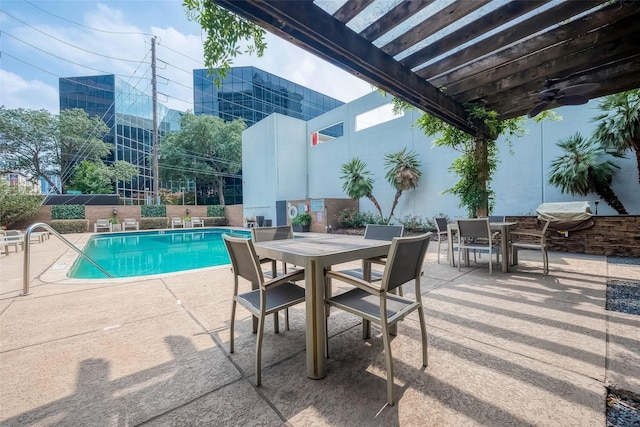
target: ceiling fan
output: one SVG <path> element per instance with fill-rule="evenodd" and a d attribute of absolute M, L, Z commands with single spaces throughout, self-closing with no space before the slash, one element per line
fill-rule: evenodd
<path fill-rule="evenodd" d="M 530 110 L 528 114 L 530 118 L 534 117 L 544 110 L 553 101 L 560 105 L 579 105 L 586 104 L 589 99 L 586 95 L 600 87 L 599 83 L 588 83 L 571 85 L 561 89 L 551 87 L 563 79 L 551 79 L 545 81 L 545 89 L 539 92 L 537 96 L 539 103 Z"/>

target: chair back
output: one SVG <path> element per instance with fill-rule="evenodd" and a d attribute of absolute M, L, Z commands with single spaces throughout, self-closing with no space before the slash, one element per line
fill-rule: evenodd
<path fill-rule="evenodd" d="M 447 231 L 447 227 L 448 223 L 446 218 L 444 217 L 437 217 L 435 218 L 434 219 L 436 224 L 437 232 L 440 233 L 446 233 Z"/>
<path fill-rule="evenodd" d="M 236 277 L 241 277 L 258 287 L 262 288 L 264 281 L 257 255 L 251 239 L 240 237 L 232 237 L 225 233 L 221 235 L 230 259 L 232 264 L 233 272 Z"/>
<path fill-rule="evenodd" d="M 109 225 L 109 220 L 105 219 L 97 219 L 96 221 L 96 225 L 100 227 L 108 227 Z"/>
<path fill-rule="evenodd" d="M 432 233 L 427 233 L 418 236 L 400 237 L 394 237 L 391 245 L 383 275 L 381 287 L 386 291 L 390 291 L 412 280 L 418 280 L 422 272 L 422 267 Z"/>
<path fill-rule="evenodd" d="M 486 239 L 491 239 L 491 232 L 488 218 L 477 218 L 473 219 L 462 219 L 456 220 L 459 238 L 465 240 L 481 238 Z"/>
<path fill-rule="evenodd" d="M 488 218 L 490 223 L 505 222 L 506 217 L 505 216 L 489 215 Z"/>
<path fill-rule="evenodd" d="M 389 241 L 396 237 L 402 237 L 404 229 L 404 225 L 387 225 L 367 224 L 365 229 L 364 238 L 366 239 L 385 240 Z"/>
<path fill-rule="evenodd" d="M 293 239 L 294 237 L 292 227 L 289 225 L 285 226 L 261 227 L 255 227 L 251 229 L 251 233 L 253 242 L 260 242 L 276 240 Z"/>
<path fill-rule="evenodd" d="M 124 223 L 126 225 L 136 225 L 137 222 L 136 219 L 132 218 L 125 218 Z"/>

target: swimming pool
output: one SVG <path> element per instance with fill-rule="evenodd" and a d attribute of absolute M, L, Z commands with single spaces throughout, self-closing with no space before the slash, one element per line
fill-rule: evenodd
<path fill-rule="evenodd" d="M 163 230 L 136 232 L 100 234 L 91 237 L 84 248 L 84 252 L 101 266 L 115 278 L 119 278 L 152 275 L 229 264 L 229 259 L 221 237 L 223 233 L 250 237 L 250 232 L 216 228 L 209 229 Z M 79 257 L 68 272 L 68 277 L 88 279 L 106 278 L 104 274 L 83 257 Z"/>

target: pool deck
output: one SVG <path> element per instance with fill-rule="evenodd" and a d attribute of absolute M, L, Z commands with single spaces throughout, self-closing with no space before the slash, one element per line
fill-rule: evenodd
<path fill-rule="evenodd" d="M 235 354 L 229 354 L 229 316 L 233 278 L 228 266 L 145 278 L 90 281 L 63 277 L 74 256 L 56 237 L 31 245 L 30 295 L 18 296 L 22 288 L 23 252 L 0 255 L 0 426 L 266 425 L 271 426 L 425 426 L 605 426 L 605 397 L 608 385 L 640 395 L 640 316 L 605 310 L 607 279 L 640 280 L 639 266 L 607 263 L 606 257 L 550 253 L 550 276 L 543 277 L 539 252 L 522 251 L 519 265 L 509 273 L 488 274 L 487 255 L 461 271 L 448 265 L 443 248 L 441 265 L 436 263 L 436 243 L 429 246 L 422 289 L 429 339 L 429 367 L 421 367 L 419 328 L 414 314 L 404 320 L 392 342 L 397 404 L 386 406 L 386 380 L 382 342 L 376 329 L 371 340 L 360 340 L 360 319 L 334 310 L 330 316 L 328 376 L 320 381 L 305 378 L 304 305 L 291 309 L 291 330 L 273 334 L 273 322 L 267 322 L 263 351 L 263 386 L 254 387 L 255 336 L 251 332 L 250 314 L 239 307 Z M 64 235 L 80 247 L 91 234 Z"/>

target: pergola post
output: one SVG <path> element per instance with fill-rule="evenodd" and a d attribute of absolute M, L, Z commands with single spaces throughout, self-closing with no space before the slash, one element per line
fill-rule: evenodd
<path fill-rule="evenodd" d="M 476 216 L 487 216 L 489 211 L 488 206 L 487 180 L 489 175 L 488 170 L 488 154 L 487 139 L 482 133 L 478 133 L 475 142 L 475 156 L 478 163 L 477 177 L 480 188 L 480 202 L 476 210 Z"/>

